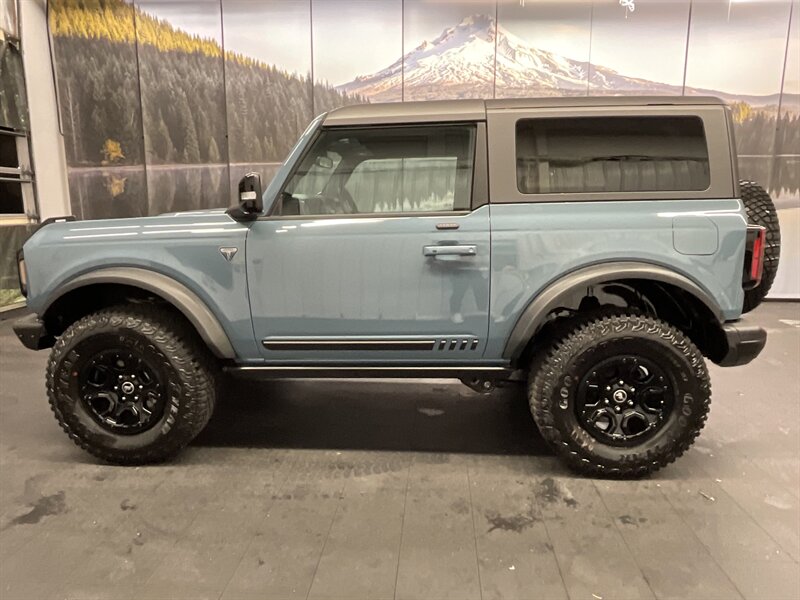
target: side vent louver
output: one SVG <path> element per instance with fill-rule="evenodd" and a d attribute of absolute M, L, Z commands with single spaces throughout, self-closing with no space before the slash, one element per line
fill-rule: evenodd
<path fill-rule="evenodd" d="M 436 351 L 441 351 L 450 352 L 473 351 L 477 349 L 479 344 L 479 339 L 474 337 L 469 336 L 467 337 L 463 337 L 443 338 L 439 339 L 435 345 Z"/>

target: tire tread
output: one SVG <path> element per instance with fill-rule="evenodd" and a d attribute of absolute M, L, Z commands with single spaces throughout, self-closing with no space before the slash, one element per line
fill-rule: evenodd
<path fill-rule="evenodd" d="M 199 340 L 196 332 L 165 310 L 155 305 L 139 304 L 110 307 L 87 315 L 70 326 L 58 339 L 52 350 L 47 364 L 46 383 L 49 403 L 59 425 L 76 445 L 96 457 L 113 464 L 134 465 L 161 462 L 175 455 L 203 430 L 210 419 L 214 409 L 218 366 L 208 350 Z M 74 340 L 106 329 L 110 326 L 135 331 L 152 342 L 168 355 L 181 383 L 182 394 L 179 413 L 168 435 L 149 447 L 138 450 L 113 451 L 94 443 L 90 432 L 77 420 L 61 413 L 59 394 L 64 393 L 59 387 L 62 361 L 70 350 Z"/>
<path fill-rule="evenodd" d="M 545 440 L 567 464 L 571 468 L 581 474 L 598 477 L 635 478 L 646 476 L 675 461 L 693 444 L 706 422 L 711 400 L 711 385 L 702 354 L 685 334 L 665 322 L 652 317 L 636 314 L 611 314 L 577 322 L 552 344 L 533 365 L 528 384 L 529 404 L 535 422 Z M 609 330 L 620 331 L 626 329 L 632 331 L 644 331 L 669 343 L 696 369 L 702 392 L 700 403 L 701 415 L 693 427 L 685 431 L 679 442 L 655 459 L 641 464 L 610 466 L 601 462 L 577 445 L 569 442 L 555 424 L 556 416 L 552 400 L 553 390 L 562 368 L 579 349 L 598 342 Z"/>

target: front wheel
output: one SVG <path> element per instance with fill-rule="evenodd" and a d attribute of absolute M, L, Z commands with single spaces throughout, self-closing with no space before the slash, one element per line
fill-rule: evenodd
<path fill-rule="evenodd" d="M 686 336 L 668 324 L 655 318 L 637 315 L 617 315 L 598 318 L 576 325 L 551 346 L 529 379 L 529 398 L 534 418 L 543 436 L 570 467 L 579 472 L 595 476 L 638 477 L 648 474 L 672 462 L 690 447 L 705 424 L 710 404 L 710 382 L 702 354 Z"/>
<path fill-rule="evenodd" d="M 47 371 L 47 389 L 51 407 L 60 425 L 74 442 L 88 452 L 106 461 L 119 464 L 142 464 L 161 461 L 175 454 L 192 440 L 206 425 L 213 411 L 215 399 L 215 363 L 192 329 L 173 314 L 158 306 L 137 305 L 105 309 L 84 317 L 69 327 L 59 339 L 52 350 Z"/>

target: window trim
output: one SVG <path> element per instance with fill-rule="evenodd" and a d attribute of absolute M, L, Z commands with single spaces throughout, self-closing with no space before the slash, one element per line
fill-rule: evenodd
<path fill-rule="evenodd" d="M 494 109 L 487 112 L 489 143 L 493 149 L 489 164 L 490 199 L 492 204 L 559 202 L 670 200 L 714 198 L 734 198 L 734 180 L 726 115 L 722 105 L 677 106 L 658 105 L 638 107 L 604 107 L 578 108 L 573 110 L 555 109 Z M 517 187 L 516 128 L 518 121 L 530 119 L 595 117 L 612 117 L 616 116 L 631 117 L 687 116 L 700 118 L 705 132 L 709 164 L 709 188 L 701 191 L 671 191 L 585 192 L 568 192 L 533 194 L 521 193 Z"/>
<path fill-rule="evenodd" d="M 421 217 L 431 217 L 436 218 L 449 217 L 458 218 L 469 214 L 481 206 L 488 204 L 488 168 L 486 154 L 486 123 L 482 121 L 445 121 L 413 123 L 369 125 L 323 126 L 319 127 L 291 168 L 274 199 L 268 213 L 257 220 L 301 220 L 360 219 L 368 218 L 374 219 Z M 472 183 L 470 187 L 470 210 L 436 211 L 414 211 L 402 212 L 338 214 L 326 215 L 283 215 L 278 212 L 282 207 L 281 196 L 299 169 L 301 164 L 312 150 L 319 137 L 325 132 L 339 130 L 357 130 L 426 128 L 437 127 L 453 127 L 458 125 L 475 127 L 475 134 L 473 138 L 473 160 Z M 480 204 L 476 206 L 476 192 L 480 193 L 478 199 Z M 477 177 L 479 166 L 482 170 L 481 177 Z"/>

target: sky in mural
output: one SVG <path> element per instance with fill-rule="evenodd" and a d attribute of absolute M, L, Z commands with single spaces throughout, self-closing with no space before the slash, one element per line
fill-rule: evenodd
<path fill-rule="evenodd" d="M 688 28 L 689 0 L 637 1 L 634 13 L 612 0 L 594 2 L 563 0 L 502 0 L 497 4 L 483 0 L 448 2 L 428 0 L 401 0 L 318 0 L 310 6 L 308 0 L 275 0 L 267 3 L 248 0 L 223 0 L 227 48 L 295 73 L 308 72 L 311 35 L 310 14 L 313 9 L 314 62 L 315 78 L 340 86 L 360 77 L 378 73 L 426 42 L 430 43 L 474 13 L 487 17 L 485 35 L 491 35 L 497 13 L 501 35 L 505 32 L 524 42 L 525 48 L 543 50 L 577 62 L 586 62 L 591 54 L 592 64 L 610 69 L 622 75 L 680 87 L 683 83 L 687 33 L 690 40 L 685 83 L 690 87 L 744 95 L 770 95 L 779 91 L 790 1 L 726 2 L 707 0 L 692 3 L 692 27 Z M 190 33 L 220 40 L 219 3 L 215 0 L 139 0 L 140 8 Z"/>

